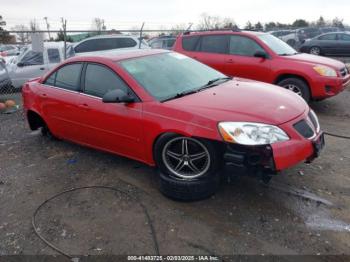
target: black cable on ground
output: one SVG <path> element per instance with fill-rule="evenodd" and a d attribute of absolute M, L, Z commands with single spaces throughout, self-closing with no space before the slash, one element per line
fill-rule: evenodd
<path fill-rule="evenodd" d="M 138 203 L 142 208 L 145 214 L 151 233 L 152 238 L 154 245 L 155 254 L 159 256 L 160 255 L 159 251 L 159 247 L 154 226 L 151 218 L 146 207 L 139 199 L 129 192 L 114 187 L 104 186 L 88 186 L 84 187 L 80 187 L 74 188 L 58 193 L 41 203 L 37 208 L 33 214 L 32 219 L 32 225 L 35 233 L 44 243 L 57 252 L 68 258 L 72 261 L 76 262 L 79 261 L 79 258 L 73 256 L 60 249 L 51 243 L 42 236 L 38 231 L 36 223 L 36 216 L 43 206 L 54 199 L 64 194 L 80 190 L 89 189 L 102 189 L 115 191 L 126 195 Z"/>
<path fill-rule="evenodd" d="M 350 139 L 350 137 L 349 136 L 345 136 L 331 133 L 327 132 L 324 132 L 324 134 L 330 136 L 343 139 Z"/>

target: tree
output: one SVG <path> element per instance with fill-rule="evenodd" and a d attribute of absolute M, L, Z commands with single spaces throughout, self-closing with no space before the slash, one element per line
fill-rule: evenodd
<path fill-rule="evenodd" d="M 323 27 L 326 26 L 326 22 L 322 16 L 320 16 L 320 18 L 316 21 L 316 25 L 319 27 Z"/>
<path fill-rule="evenodd" d="M 343 19 L 338 19 L 340 18 L 336 17 L 332 20 L 332 26 L 339 28 L 344 30 L 345 28 L 344 24 L 343 23 Z"/>
<path fill-rule="evenodd" d="M 309 24 L 306 20 L 302 19 L 298 19 L 296 20 L 292 23 L 292 27 L 296 28 L 307 27 L 309 26 Z"/>
<path fill-rule="evenodd" d="M 104 20 L 100 18 L 94 18 L 92 22 L 92 27 L 91 25 L 92 30 L 98 31 L 97 32 L 98 34 L 102 33 L 100 32 L 107 29 L 106 28 Z"/>
<path fill-rule="evenodd" d="M 56 41 L 64 41 L 64 34 L 61 28 L 60 30 L 57 34 L 57 36 L 55 40 Z M 69 36 L 67 34 L 66 41 L 69 42 L 73 42 L 73 39 Z"/>
<path fill-rule="evenodd" d="M 265 29 L 266 31 L 270 31 L 276 29 L 276 23 L 274 22 L 269 22 L 265 24 Z"/>
<path fill-rule="evenodd" d="M 254 28 L 251 22 L 249 21 L 245 24 L 247 25 L 243 28 L 246 30 L 253 30 Z"/>
<path fill-rule="evenodd" d="M 7 43 L 11 41 L 11 38 L 10 33 L 1 27 L 6 25 L 6 20 L 5 22 L 0 14 L 0 43 Z"/>
<path fill-rule="evenodd" d="M 37 23 L 36 19 L 34 19 L 30 21 L 29 24 L 30 31 L 35 31 L 40 30 L 39 24 Z"/>
<path fill-rule="evenodd" d="M 257 22 L 254 26 L 254 30 L 259 31 L 263 31 L 264 29 L 263 25 L 259 22 Z"/>
<path fill-rule="evenodd" d="M 198 27 L 199 30 L 204 30 L 219 29 L 232 28 L 236 26 L 236 24 L 233 19 L 229 18 L 222 18 L 219 16 L 212 16 L 206 13 L 202 13 L 204 14 L 201 14 L 201 18 Z"/>
<path fill-rule="evenodd" d="M 27 32 L 19 32 L 21 33 L 17 33 L 17 37 L 18 41 L 22 43 L 23 44 L 24 44 L 29 41 L 29 33 Z M 12 28 L 13 30 L 18 31 L 29 31 L 28 27 L 22 24 L 18 25 L 17 25 Z"/>

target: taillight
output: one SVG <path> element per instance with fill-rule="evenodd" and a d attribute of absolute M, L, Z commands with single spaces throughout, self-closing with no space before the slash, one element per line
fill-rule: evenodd
<path fill-rule="evenodd" d="M 4 57 L 8 55 L 7 54 L 6 52 L 0 52 L 0 55 Z"/>

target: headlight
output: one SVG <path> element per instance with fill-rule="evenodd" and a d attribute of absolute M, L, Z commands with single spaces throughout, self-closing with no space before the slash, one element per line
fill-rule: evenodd
<path fill-rule="evenodd" d="M 277 126 L 270 125 L 257 123 L 241 122 L 223 122 L 219 124 L 219 131 L 222 137 L 226 142 L 242 144 L 243 145 L 261 145 L 272 144 L 281 141 L 286 141 L 290 139 L 287 134 Z"/>
<path fill-rule="evenodd" d="M 321 65 L 318 65 L 312 68 L 320 75 L 323 76 L 332 77 L 336 77 L 337 75 L 336 71 L 333 69 L 329 67 Z"/>

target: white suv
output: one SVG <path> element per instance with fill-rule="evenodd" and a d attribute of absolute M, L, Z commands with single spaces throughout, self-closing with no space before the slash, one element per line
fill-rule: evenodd
<path fill-rule="evenodd" d="M 133 49 L 148 49 L 150 48 L 146 42 L 142 40 L 140 46 L 140 41 L 138 37 L 131 36 L 127 35 L 98 35 L 100 36 L 91 37 L 84 40 L 74 45 L 75 55 L 79 56 L 80 55 L 87 55 L 96 52 L 101 53 L 110 52 Z"/>

